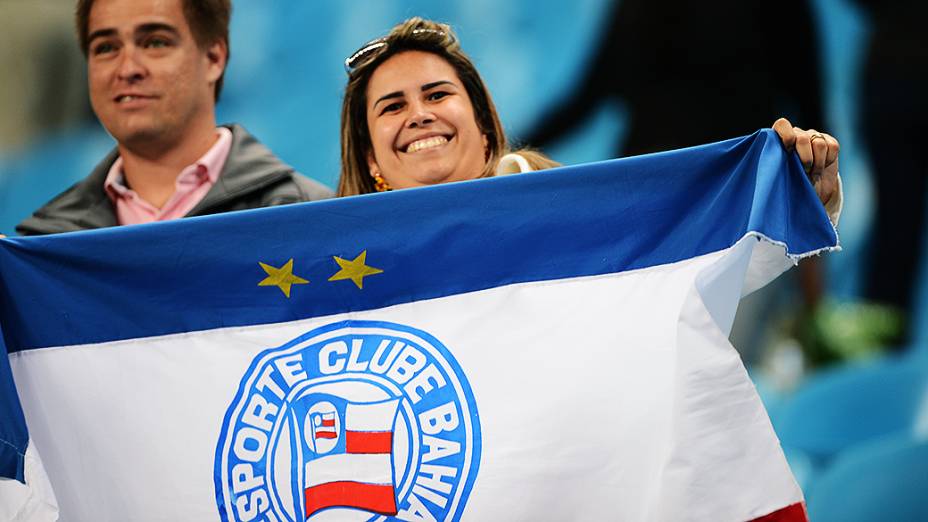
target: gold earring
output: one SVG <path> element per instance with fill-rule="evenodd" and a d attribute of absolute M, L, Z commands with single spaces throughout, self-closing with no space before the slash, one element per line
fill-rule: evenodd
<path fill-rule="evenodd" d="M 387 182 L 379 173 L 375 172 L 371 172 L 371 175 L 375 182 L 375 188 L 374 186 L 376 192 L 382 192 L 391 191 L 392 189 Z"/>

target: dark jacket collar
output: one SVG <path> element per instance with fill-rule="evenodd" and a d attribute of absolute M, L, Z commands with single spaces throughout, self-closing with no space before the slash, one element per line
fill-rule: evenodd
<path fill-rule="evenodd" d="M 104 189 L 104 184 L 107 174 L 119 155 L 115 148 L 96 166 L 89 176 L 55 198 L 17 226 L 17 232 L 23 235 L 47 234 L 108 227 L 118 225 L 114 208 Z M 234 199 L 262 189 L 291 174 L 294 170 L 280 161 L 273 153 L 239 125 L 226 125 L 232 131 L 233 139 L 228 158 L 216 183 L 202 200 L 188 215 L 202 215 Z"/>
<path fill-rule="evenodd" d="M 234 135 L 228 158 L 217 181 L 204 198 L 187 215 L 192 216 L 208 214 L 212 208 L 222 206 L 230 201 L 251 193 L 261 191 L 268 185 L 275 183 L 293 173 L 293 169 L 283 163 L 266 147 L 239 125 L 227 125 Z"/>

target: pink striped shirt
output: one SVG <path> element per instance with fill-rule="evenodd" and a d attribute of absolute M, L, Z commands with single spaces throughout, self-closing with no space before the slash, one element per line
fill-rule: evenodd
<path fill-rule="evenodd" d="M 110 169 L 104 184 L 104 189 L 115 206 L 117 219 L 120 225 L 139 224 L 181 218 L 191 211 L 206 195 L 216 182 L 230 152 L 232 140 L 231 130 L 221 127 L 217 129 L 218 138 L 215 144 L 196 162 L 183 169 L 176 179 L 174 193 L 160 209 L 151 204 L 126 185 L 122 167 L 124 162 L 121 157 L 116 160 Z"/>

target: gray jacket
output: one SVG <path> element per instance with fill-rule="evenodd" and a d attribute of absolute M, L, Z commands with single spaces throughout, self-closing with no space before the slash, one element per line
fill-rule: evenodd
<path fill-rule="evenodd" d="M 281 162 L 274 154 L 240 126 L 230 125 L 233 137 L 229 155 L 217 181 L 204 198 L 187 216 L 197 216 L 330 198 L 334 194 L 327 187 L 298 173 L 291 167 Z M 114 206 L 104 190 L 104 181 L 112 165 L 118 157 L 118 150 L 113 150 L 87 177 L 56 197 L 15 228 L 20 235 L 39 235 L 116 226 L 117 222 Z"/>

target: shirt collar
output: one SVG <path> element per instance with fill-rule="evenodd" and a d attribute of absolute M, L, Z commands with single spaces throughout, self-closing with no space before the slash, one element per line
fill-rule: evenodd
<path fill-rule="evenodd" d="M 218 127 L 216 131 L 218 135 L 218 139 L 204 155 L 192 164 L 186 167 L 179 173 L 176 183 L 178 185 L 194 176 L 201 176 L 204 172 L 211 185 L 216 182 L 229 154 L 233 137 L 231 131 L 224 127 Z M 104 182 L 104 190 L 112 201 L 134 197 L 134 191 L 126 184 L 123 169 L 123 160 L 120 156 L 115 161 L 109 170 Z"/>

